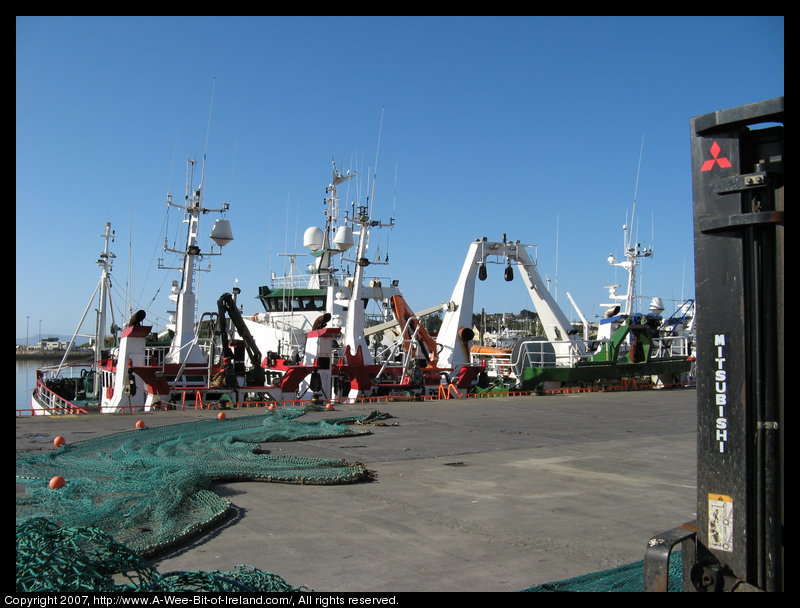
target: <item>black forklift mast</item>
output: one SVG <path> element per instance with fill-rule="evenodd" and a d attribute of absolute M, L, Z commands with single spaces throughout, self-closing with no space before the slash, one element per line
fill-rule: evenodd
<path fill-rule="evenodd" d="M 696 116 L 691 121 L 691 144 L 695 247 L 697 382 L 697 520 L 651 538 L 645 551 L 644 588 L 649 591 L 667 591 L 669 554 L 675 546 L 682 546 L 683 591 L 783 591 L 784 587 L 784 223 L 784 97 Z"/>

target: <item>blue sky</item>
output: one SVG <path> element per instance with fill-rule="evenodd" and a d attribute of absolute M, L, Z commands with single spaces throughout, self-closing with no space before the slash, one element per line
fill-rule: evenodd
<path fill-rule="evenodd" d="M 669 301 L 693 296 L 693 243 L 689 122 L 692 116 L 784 95 L 784 20 L 780 17 L 16 17 L 16 337 L 72 333 L 100 276 L 95 262 L 106 220 L 116 229 L 114 280 L 115 300 L 124 322 L 128 307 L 149 309 L 151 321 L 163 328 L 169 283 L 177 273 L 154 268 L 163 244 L 167 192 L 180 201 L 184 193 L 186 159 L 206 156 L 205 205 L 213 208 L 227 201 L 235 239 L 200 279 L 200 310 L 214 310 L 216 299 L 238 281 L 246 314 L 259 311 L 257 288 L 285 266 L 281 253 L 302 251 L 303 230 L 322 223 L 324 188 L 330 180 L 331 161 L 361 174 L 350 193 L 366 193 L 375 175 L 374 217 L 397 222 L 372 241 L 391 262 L 375 271 L 399 280 L 409 305 L 417 311 L 449 299 L 470 241 L 484 236 L 535 245 L 539 269 L 569 317 L 576 318 L 565 292 L 570 292 L 587 317 L 596 317 L 607 298 L 604 286 L 624 280 L 606 261 L 608 254 L 622 255 L 622 227 L 636 197 L 639 240 L 656 251 L 641 269 L 640 293 Z M 476 291 L 476 307 L 491 313 L 534 308 L 520 280 L 507 284 L 493 269 Z M 213 220 L 203 223 L 205 244 Z"/>

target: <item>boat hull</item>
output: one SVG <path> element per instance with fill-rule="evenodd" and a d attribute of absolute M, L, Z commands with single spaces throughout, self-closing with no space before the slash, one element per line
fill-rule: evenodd
<path fill-rule="evenodd" d="M 692 361 L 688 359 L 662 359 L 639 363 L 624 363 L 608 364 L 590 363 L 567 367 L 524 367 L 520 383 L 520 390 L 538 390 L 546 383 L 558 382 L 564 384 L 589 383 L 598 381 L 617 380 L 628 378 L 652 377 L 680 379 L 684 375 L 690 373 Z"/>

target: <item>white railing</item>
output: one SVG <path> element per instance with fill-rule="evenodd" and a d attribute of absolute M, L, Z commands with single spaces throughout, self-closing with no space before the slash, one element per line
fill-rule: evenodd
<path fill-rule="evenodd" d="M 693 342 L 691 338 L 686 336 L 668 336 L 660 338 L 655 341 L 657 345 L 657 353 L 656 357 L 688 357 L 693 355 Z"/>
<path fill-rule="evenodd" d="M 154 346 L 146 347 L 145 352 L 145 365 L 149 365 L 162 366 L 171 346 L 165 345 L 162 346 Z"/>
<path fill-rule="evenodd" d="M 82 413 L 88 413 L 86 410 L 61 397 L 45 386 L 41 378 L 39 378 L 33 394 L 33 398 L 40 409 L 34 407 L 33 411 L 34 415 L 41 414 L 60 415 Z"/>
<path fill-rule="evenodd" d="M 554 342 L 543 340 L 522 340 L 523 347 L 517 348 L 517 357 L 510 362 L 514 369 L 520 369 L 526 367 L 536 367 L 573 366 L 582 359 L 586 357 L 585 350 L 587 346 L 583 345 L 584 353 L 579 349 L 581 343 L 569 340 Z M 559 345 L 565 345 L 567 348 L 558 348 Z"/>
<path fill-rule="evenodd" d="M 90 370 L 94 367 L 92 363 L 80 363 L 76 364 L 71 364 L 63 366 L 50 366 L 37 369 L 37 374 L 44 380 L 50 380 L 61 377 L 64 378 L 80 378 L 83 370 Z"/>

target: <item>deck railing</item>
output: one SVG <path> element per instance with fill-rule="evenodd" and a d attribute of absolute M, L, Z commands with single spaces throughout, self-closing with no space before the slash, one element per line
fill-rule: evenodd
<path fill-rule="evenodd" d="M 44 414 L 55 415 L 76 414 L 89 412 L 84 408 L 76 405 L 68 400 L 61 397 L 47 387 L 43 382 L 41 378 L 37 378 L 37 383 L 33 395 L 42 410 L 40 411 L 34 408 L 32 411 L 34 415 Z"/>

